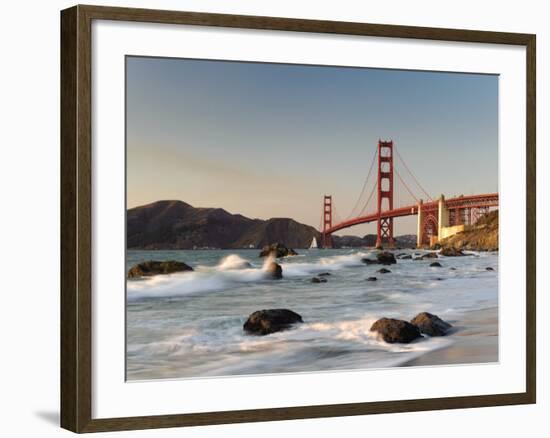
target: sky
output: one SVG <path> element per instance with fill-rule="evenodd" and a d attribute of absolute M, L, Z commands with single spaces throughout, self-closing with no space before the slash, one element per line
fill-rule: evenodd
<path fill-rule="evenodd" d="M 339 67 L 141 57 L 126 57 L 127 208 L 161 200 L 181 200 L 197 207 L 218 207 L 253 218 L 288 217 L 319 228 L 324 194 L 331 194 L 338 218 L 346 219 L 356 204 L 374 156 L 379 139 L 392 141 L 406 165 L 396 158 L 394 166 L 413 194 L 408 192 L 399 178 L 395 176 L 396 192 L 394 206 L 411 204 L 426 196 L 406 169 L 411 170 L 420 184 L 431 197 L 498 192 L 498 76 L 492 75 Z M 395 219 L 394 234 L 416 233 L 416 218 Z M 338 233 L 360 235 L 375 232 L 375 224 L 357 226 Z M 361 210 L 375 182 L 376 164 L 355 212 Z M 365 211 L 372 212 L 375 204 L 371 201 Z"/>

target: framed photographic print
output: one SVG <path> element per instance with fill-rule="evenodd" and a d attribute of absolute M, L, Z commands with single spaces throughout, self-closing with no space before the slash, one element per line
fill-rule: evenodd
<path fill-rule="evenodd" d="M 61 12 L 61 217 L 61 426 L 76 433 L 535 403 L 535 253 L 535 36 L 527 34 L 88 6 L 76 6 Z"/>

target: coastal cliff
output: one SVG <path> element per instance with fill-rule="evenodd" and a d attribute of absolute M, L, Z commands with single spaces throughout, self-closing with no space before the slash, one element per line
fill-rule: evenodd
<path fill-rule="evenodd" d="M 466 250 L 481 251 L 498 251 L 499 245 L 499 211 L 495 210 L 481 217 L 474 225 L 462 232 L 456 234 L 440 241 L 437 246 L 443 248 L 454 248 Z"/>

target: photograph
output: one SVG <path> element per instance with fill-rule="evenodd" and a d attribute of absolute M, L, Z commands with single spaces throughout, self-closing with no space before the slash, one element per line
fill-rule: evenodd
<path fill-rule="evenodd" d="M 126 56 L 126 380 L 189 378 L 490 363 L 499 361 L 498 75 L 311 65 Z"/>

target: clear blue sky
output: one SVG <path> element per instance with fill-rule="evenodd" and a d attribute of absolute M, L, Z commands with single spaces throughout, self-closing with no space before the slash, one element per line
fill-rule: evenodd
<path fill-rule="evenodd" d="M 258 218 L 287 217 L 318 227 L 323 194 L 332 194 L 338 214 L 344 218 L 354 206 L 366 176 L 379 138 L 393 140 L 400 154 L 431 196 L 494 192 L 498 191 L 498 76 L 488 75 L 218 61 L 127 57 L 127 203 L 131 207 L 163 199 L 179 199 L 198 207 L 222 207 L 230 212 Z M 396 235 L 416 231 L 414 218 L 395 221 Z M 399 204 L 415 202 L 396 178 Z M 397 163 L 396 167 L 417 197 L 421 195 L 403 166 Z M 361 235 L 374 230 L 372 225 L 363 225 L 339 233 Z"/>

